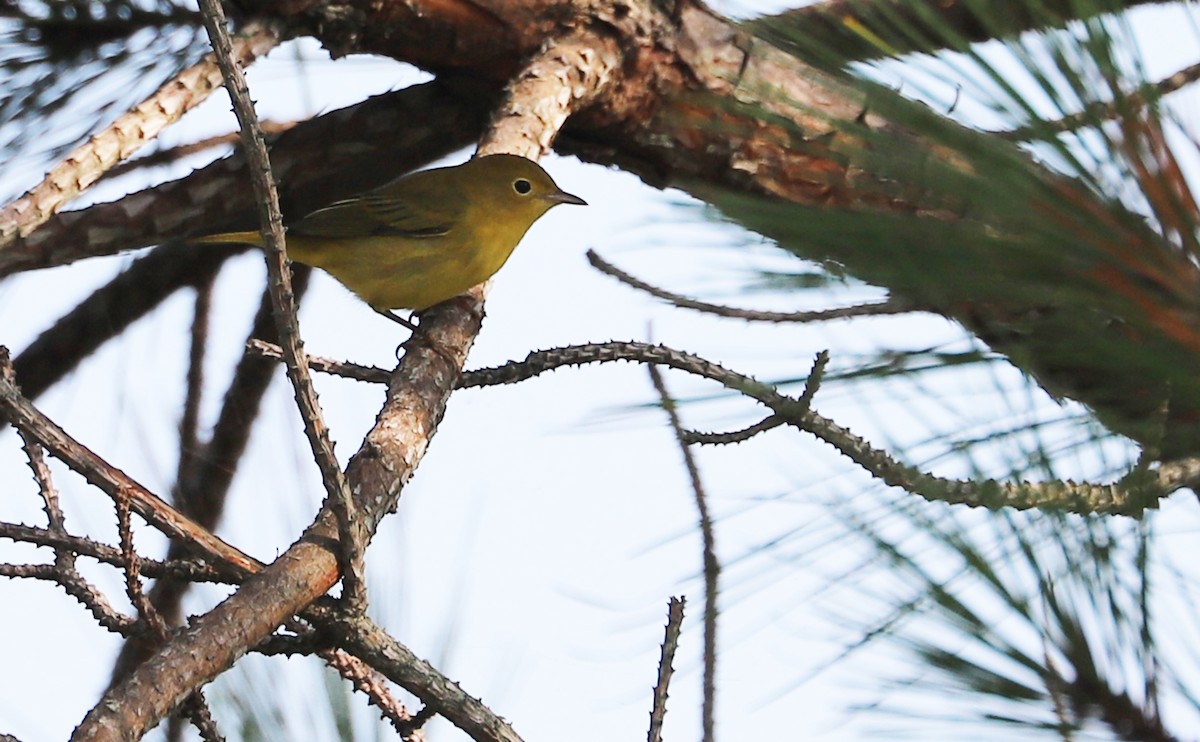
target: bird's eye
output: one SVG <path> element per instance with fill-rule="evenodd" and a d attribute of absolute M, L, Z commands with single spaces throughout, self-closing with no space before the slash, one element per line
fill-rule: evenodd
<path fill-rule="evenodd" d="M 515 192 L 521 195 L 526 195 L 530 193 L 532 189 L 532 185 L 529 180 L 522 178 L 513 181 L 513 188 Z"/>

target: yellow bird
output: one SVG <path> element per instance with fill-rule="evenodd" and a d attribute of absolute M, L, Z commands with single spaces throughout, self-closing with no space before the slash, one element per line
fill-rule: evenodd
<path fill-rule="evenodd" d="M 500 269 L 532 224 L 557 204 L 587 205 L 583 199 L 562 191 L 539 165 L 521 156 L 501 154 L 475 158 L 463 164 L 412 173 L 359 196 L 339 201 L 313 212 L 286 228 L 288 258 L 326 271 L 380 313 L 399 321 L 389 310 L 400 309 L 421 310 L 455 296 L 490 278 Z M 194 242 L 263 245 L 259 232 L 245 231 L 199 237 Z"/>

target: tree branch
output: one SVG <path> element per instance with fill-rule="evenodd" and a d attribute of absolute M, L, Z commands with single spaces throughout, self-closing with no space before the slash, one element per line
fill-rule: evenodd
<path fill-rule="evenodd" d="M 246 581 L 236 593 L 194 623 L 187 633 L 176 637 L 117 686 L 111 688 L 75 731 L 75 740 L 116 740 L 118 734 L 138 737 L 178 705 L 186 695 L 229 667 L 246 650 L 268 636 L 278 625 L 327 591 L 337 579 L 337 560 L 331 541 L 337 530 L 331 514 L 326 507 L 301 539 L 262 572 Z M 405 355 L 390 380 L 388 398 L 373 427 L 346 469 L 346 480 L 355 495 L 359 526 L 372 534 L 382 517 L 395 509 L 403 487 L 421 459 L 439 423 L 466 354 L 480 326 L 482 291 L 478 290 L 422 313 L 420 338 L 408 341 Z M 531 152 L 527 149 L 552 140 L 543 130 L 593 98 L 619 64 L 606 40 L 573 37 L 563 44 L 552 39 L 514 80 L 508 101 L 496 116 L 495 129 L 486 141 L 487 151 Z M 527 91 L 537 91 L 537 99 L 520 98 Z"/>
<path fill-rule="evenodd" d="M 697 300 L 667 291 L 643 281 L 609 263 L 590 248 L 586 253 L 589 263 L 602 273 L 612 276 L 622 283 L 681 308 L 693 309 L 720 317 L 775 323 L 809 323 L 864 316 L 877 316 L 901 314 L 932 310 L 899 298 L 892 298 L 885 301 L 817 311 L 780 312 L 745 309 L 714 304 Z"/>
<path fill-rule="evenodd" d="M 647 368 L 681 452 L 692 488 L 699 517 L 699 527 L 702 539 L 702 570 L 705 588 L 705 603 L 703 616 L 704 636 L 703 643 L 702 742 L 714 742 L 715 717 L 716 643 L 719 580 L 721 566 L 716 553 L 714 528 L 705 492 L 696 462 L 686 441 L 684 431 L 673 399 L 669 396 L 662 376 L 655 365 L 649 364 Z"/>
<path fill-rule="evenodd" d="M 62 163 L 53 169 L 39 185 L 0 210 L 0 254 L 15 250 L 32 253 L 38 252 L 40 240 L 29 236 L 68 202 L 100 178 L 106 170 L 131 155 L 169 125 L 203 101 L 220 85 L 221 75 L 213 56 L 208 54 L 204 59 L 173 78 L 151 96 L 66 157 Z M 278 44 L 278 35 L 268 27 L 255 24 L 239 35 L 235 54 L 245 64 L 264 54 Z M 5 260 L 19 260 L 15 256 L 5 255 Z M 17 238 L 26 238 L 19 244 Z"/>
<path fill-rule="evenodd" d="M 124 473 L 112 466 L 75 440 L 35 408 L 5 376 L 0 373 L 0 413 L 15 427 L 25 433 L 103 492 L 114 498 L 124 492 L 130 497 L 133 510 L 170 538 L 195 544 L 246 572 L 255 570 L 257 563 L 176 511 Z M 8 365 L 7 350 L 0 347 L 0 365 Z"/>
<path fill-rule="evenodd" d="M 681 631 L 686 599 L 672 597 L 669 601 L 668 618 L 663 639 L 656 683 L 654 688 L 650 723 L 647 738 L 648 742 L 662 742 L 662 728 L 665 717 L 669 684 L 674 671 L 673 661 Z"/>
<path fill-rule="evenodd" d="M 1138 516 L 1148 508 L 1157 507 L 1157 501 L 1196 480 L 1196 471 L 1190 460 L 1148 471 L 1136 470 L 1117 483 L 1105 485 L 1057 481 L 1040 483 L 961 480 L 936 477 L 899 461 L 885 451 L 876 448 L 843 427 L 809 409 L 802 400 L 784 395 L 773 387 L 689 353 L 643 343 L 614 341 L 531 352 L 524 360 L 464 374 L 462 387 L 515 383 L 556 368 L 623 360 L 664 365 L 717 381 L 732 390 L 759 401 L 789 425 L 824 440 L 887 485 L 898 487 L 931 500 L 989 508 L 1003 507 L 1057 509 L 1083 513 L 1108 513 Z"/>
<path fill-rule="evenodd" d="M 200 0 L 205 25 L 241 128 L 243 149 L 246 153 L 259 211 L 274 318 L 287 372 L 310 446 L 327 494 L 326 504 L 336 516 L 340 543 L 339 564 L 346 599 L 365 610 L 362 556 L 368 536 L 355 522 L 351 495 L 336 456 L 320 407 L 302 347 L 286 250 L 282 215 L 262 131 L 259 126 L 244 75 L 237 61 L 225 24 L 224 10 L 218 0 Z"/>

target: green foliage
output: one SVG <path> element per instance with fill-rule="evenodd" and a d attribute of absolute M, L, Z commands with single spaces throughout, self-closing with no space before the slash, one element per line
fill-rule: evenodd
<path fill-rule="evenodd" d="M 931 715 L 960 723 L 1003 724 L 1023 733 L 1041 732 L 1049 738 L 1072 739 L 1081 731 L 1119 739 L 1174 739 L 1163 727 L 1160 708 L 1168 699 L 1176 714 L 1200 712 L 1200 703 L 1182 685 L 1197 671 L 1194 654 L 1173 650 L 1197 628 L 1194 612 L 1155 614 L 1150 589 L 1194 593 L 1195 581 L 1164 569 L 1155 546 L 1154 523 L 1034 512 L 966 512 L 910 500 L 886 503 L 887 519 L 873 519 L 843 506 L 834 506 L 845 524 L 885 559 L 887 584 L 864 579 L 847 588 L 855 604 L 881 601 L 894 607 L 879 623 L 861 626 L 868 644 L 884 639 L 897 643 L 923 672 L 887 680 L 889 698 L 881 708 L 904 716 L 927 706 L 930 690 L 950 705 Z"/>
<path fill-rule="evenodd" d="M 1100 15 L 1112 6 L 1086 3 L 1073 10 L 1082 19 L 1069 26 L 980 46 L 923 2 L 871 4 L 896 11 L 888 33 L 900 33 L 904 18 L 920 16 L 921 45 L 947 50 L 940 59 L 855 67 L 855 84 L 864 96 L 864 115 L 877 114 L 891 125 L 868 127 L 859 122 L 829 121 L 839 131 L 831 141 L 855 171 L 856 206 L 802 205 L 770 197 L 704 190 L 704 196 L 729 219 L 766 236 L 816 266 L 831 266 L 955 320 L 1034 379 L 1054 397 L 1081 400 L 1107 427 L 1165 458 L 1188 455 L 1200 447 L 1200 386 L 1190 371 L 1200 339 L 1200 295 L 1197 275 L 1196 208 L 1165 135 L 1167 124 L 1157 97 L 1151 96 L 1126 17 Z M 937 93 L 909 99 L 935 88 L 955 91 L 956 104 L 981 119 L 984 111 L 1029 141 L 1024 146 L 970 121 L 954 121 L 929 104 Z M 998 35 L 1010 22 L 996 3 L 977 3 L 976 25 Z M 1046 20 L 1056 17 L 1051 9 L 1029 1 L 1021 11 Z M 872 80 L 897 76 L 916 80 L 897 91 Z"/>

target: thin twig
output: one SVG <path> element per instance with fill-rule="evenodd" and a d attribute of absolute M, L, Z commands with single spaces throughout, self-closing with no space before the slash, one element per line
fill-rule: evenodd
<path fill-rule="evenodd" d="M 716 650 L 716 639 L 718 608 L 718 585 L 721 568 L 716 552 L 714 528 L 699 470 L 685 436 L 675 403 L 668 393 L 662 376 L 656 365 L 650 364 L 647 369 L 680 448 L 692 488 L 699 517 L 699 525 L 702 538 L 702 557 L 705 592 L 703 656 L 703 685 L 702 710 L 703 742 L 714 742 Z"/>
<path fill-rule="evenodd" d="M 220 733 L 202 690 L 196 690 L 184 703 L 180 711 L 193 725 L 198 731 L 202 740 L 206 742 L 224 742 L 225 738 Z"/>
<path fill-rule="evenodd" d="M 658 345 L 634 342 L 614 342 L 569 346 L 529 353 L 523 361 L 514 361 L 502 366 L 465 372 L 460 382 L 463 387 L 516 383 L 560 367 L 620 361 L 660 364 L 717 381 L 732 390 L 759 401 L 791 426 L 813 435 L 831 445 L 889 486 L 896 486 L 931 500 L 991 508 L 1003 507 L 1057 509 L 1082 513 L 1105 513 L 1138 516 L 1147 509 L 1157 507 L 1158 500 L 1200 478 L 1194 465 L 1185 461 L 1147 473 L 1136 472 L 1113 484 L 1078 483 L 1069 481 L 1051 481 L 1042 483 L 959 480 L 937 477 L 902 462 L 805 406 L 799 399 L 782 394 L 776 388 L 698 356 Z"/>
<path fill-rule="evenodd" d="M 126 594 L 139 615 L 139 620 L 151 638 L 160 643 L 166 639 L 167 630 L 161 616 L 150 602 L 143 589 L 140 577 L 140 556 L 134 547 L 131 519 L 131 498 L 127 492 L 120 490 L 114 500 L 117 514 L 120 549 L 125 563 L 124 568 Z"/>
<path fill-rule="evenodd" d="M 660 346 L 634 342 L 615 342 L 587 344 L 530 352 L 525 359 L 495 367 L 465 371 L 459 381 L 460 389 L 517 383 L 558 368 L 621 361 L 664 365 L 719 382 L 732 390 L 758 401 L 775 412 L 747 429 L 723 434 L 684 432 L 688 443 L 731 443 L 786 423 L 824 440 L 890 486 L 897 486 L 929 499 L 970 506 L 1059 509 L 1071 512 L 1123 514 L 1137 517 L 1147 509 L 1157 507 L 1157 501 L 1180 489 L 1200 486 L 1200 460 L 1177 460 L 1162 464 L 1145 478 L 1132 475 L 1112 484 L 1063 481 L 1050 481 L 1041 483 L 958 480 L 935 477 L 899 461 L 823 416 L 809 410 L 805 401 L 818 378 L 811 375 L 803 396 L 797 399 L 780 393 L 776 388 L 692 354 Z M 378 382 L 379 370 L 321 359 L 322 370 L 365 381 Z M 265 356 L 275 352 L 265 345 L 260 347 Z"/>
<path fill-rule="evenodd" d="M 276 323 L 288 373 L 314 458 L 321 472 L 329 507 L 336 515 L 341 544 L 338 553 L 343 583 L 343 598 L 361 610 L 365 609 L 365 585 L 361 571 L 365 533 L 360 536 L 353 517 L 353 502 L 322 416 L 300 340 L 286 251 L 282 217 L 262 131 L 258 123 L 243 72 L 235 60 L 223 9 L 219 0 L 200 0 L 206 28 L 240 125 L 243 145 L 256 195 Z"/>
<path fill-rule="evenodd" d="M 35 579 L 56 583 L 62 587 L 67 594 L 79 601 L 104 629 L 123 636 L 131 635 L 137 629 L 137 622 L 132 618 L 122 615 L 109 604 L 106 597 L 96 588 L 78 575 L 62 571 L 52 564 L 14 564 L 0 563 L 0 577 Z"/>
<path fill-rule="evenodd" d="M 690 444 L 713 445 L 724 445 L 742 442 L 750 439 L 759 434 L 784 425 L 787 421 L 773 414 L 765 417 L 758 422 L 739 430 L 718 433 L 690 430 L 684 431 L 684 442 Z"/>
<path fill-rule="evenodd" d="M 87 538 L 22 524 L 0 522 L 0 538 L 42 547 L 70 552 L 77 557 L 84 556 L 114 567 L 123 567 L 124 561 L 118 548 Z M 167 576 L 195 582 L 216 582 L 239 583 L 244 575 L 236 569 L 227 568 L 219 561 L 211 565 L 192 559 L 180 559 L 164 561 L 142 558 L 142 571 L 147 577 L 158 578 Z"/>
<path fill-rule="evenodd" d="M 359 657 L 366 658 L 370 665 L 382 673 L 393 682 L 418 696 L 434 711 L 448 720 L 477 742 L 521 742 L 521 738 L 509 724 L 479 700 L 467 693 L 365 616 L 351 613 L 325 598 L 306 609 L 306 615 L 320 630 L 336 640 L 338 644 Z"/>
<path fill-rule="evenodd" d="M 141 558 L 134 546 L 131 521 L 130 498 L 128 493 L 122 490 L 115 499 L 121 552 L 124 560 L 126 594 L 138 613 L 140 628 L 138 639 L 159 645 L 167 640 L 168 630 L 166 622 L 143 588 L 140 576 Z M 196 689 L 179 710 L 199 731 L 202 739 L 208 742 L 219 742 L 224 739 L 217 729 L 215 722 L 200 691 Z"/>
<path fill-rule="evenodd" d="M 1146 85 L 1118 101 L 1098 102 L 1087 105 L 1083 110 L 1052 121 L 1041 121 L 1010 130 L 994 132 L 998 136 L 1014 141 L 1025 141 L 1051 133 L 1055 134 L 1064 133 L 1092 126 L 1099 122 L 1120 118 L 1125 110 L 1141 108 L 1200 79 L 1200 62 L 1180 70 L 1156 83 Z"/>
<path fill-rule="evenodd" d="M 424 742 L 425 739 L 423 731 L 423 727 L 437 715 L 436 711 L 431 705 L 425 705 L 416 713 L 411 715 L 409 722 L 402 728 L 398 730 L 401 736 L 402 742 Z"/>
<path fill-rule="evenodd" d="M 412 731 L 420 728 L 421 723 L 413 724 L 414 717 L 410 715 L 402 703 L 398 702 L 389 689 L 386 678 L 360 659 L 340 649 L 324 649 L 317 652 L 326 663 L 354 685 L 355 689 L 365 694 L 369 703 L 376 707 L 402 737 L 411 736 Z"/>
<path fill-rule="evenodd" d="M 4 417 L 19 430 L 26 432 L 50 453 L 111 497 L 116 498 L 122 490 L 129 494 L 134 511 L 170 538 L 190 543 L 245 572 L 257 571 L 262 565 L 184 516 L 124 473 L 75 440 L 31 404 L 4 374 L 0 372 L 0 417 Z M 8 351 L 0 346 L 0 366 L 8 363 Z"/>
<path fill-rule="evenodd" d="M 663 639 L 657 678 L 653 693 L 653 701 L 647 740 L 651 742 L 662 742 L 662 729 L 665 716 L 669 685 L 674 670 L 673 661 L 680 637 L 686 599 L 673 597 L 669 601 L 668 618 Z"/>
<path fill-rule="evenodd" d="M 744 309 L 705 302 L 670 292 L 643 281 L 607 262 L 593 250 L 589 249 L 585 255 L 593 267 L 625 284 L 666 301 L 676 307 L 692 309 L 722 317 L 776 323 L 808 323 L 856 317 L 904 314 L 928 310 L 917 304 L 900 298 L 892 298 L 885 301 L 817 311 L 783 312 Z"/>
<path fill-rule="evenodd" d="M 373 383 L 387 384 L 390 374 L 388 370 L 372 366 L 365 366 L 348 362 L 310 355 L 307 358 L 310 368 L 316 371 L 355 380 Z M 282 360 L 282 349 L 277 345 L 256 338 L 248 341 L 246 345 L 248 352 L 267 359 Z"/>
<path fill-rule="evenodd" d="M 33 437 L 24 431 L 19 431 L 28 462 L 37 483 L 48 525 L 45 532 L 58 542 L 54 547 L 55 561 L 46 574 L 86 608 L 104 628 L 123 633 L 133 630 L 133 622 L 111 607 L 101 591 L 79 573 L 76 564 L 76 552 L 63 546 L 63 541 L 71 538 L 66 528 L 65 516 L 62 510 L 52 475 L 43 455 L 43 449 Z M 14 370 L 6 355 L 0 354 L 0 374 L 8 383 L 15 383 Z"/>
<path fill-rule="evenodd" d="M 785 424 L 786 420 L 772 413 L 757 423 L 740 430 L 724 433 L 707 433 L 690 430 L 683 431 L 683 442 L 690 444 L 721 445 L 745 441 L 757 435 Z M 828 351 L 821 351 L 817 355 L 814 365 L 806 381 L 805 388 L 798 400 L 803 409 L 809 408 L 819 387 L 829 360 Z"/>

